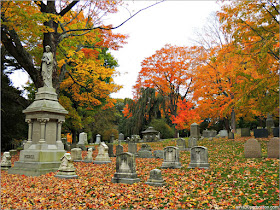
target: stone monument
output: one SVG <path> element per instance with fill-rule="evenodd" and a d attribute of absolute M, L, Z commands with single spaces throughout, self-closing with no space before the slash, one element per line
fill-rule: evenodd
<path fill-rule="evenodd" d="M 182 138 L 178 139 L 177 138 L 176 145 L 179 149 L 179 151 L 183 151 L 187 150 L 186 145 L 186 140 Z"/>
<path fill-rule="evenodd" d="M 279 160 L 279 146 L 280 138 L 274 137 L 275 138 L 271 138 L 267 144 L 267 157 L 270 158 L 278 158 Z"/>
<path fill-rule="evenodd" d="M 124 135 L 125 134 L 119 133 L 119 138 L 117 138 L 121 141 L 124 141 Z"/>
<path fill-rule="evenodd" d="M 191 161 L 188 168 L 197 168 L 195 167 L 207 169 L 209 168 L 208 157 L 208 149 L 206 147 L 200 146 L 196 146 L 192 148 L 191 149 Z"/>
<path fill-rule="evenodd" d="M 4 152 L 2 157 L 1 160 L 1 170 L 9 170 L 7 169 L 11 168 L 11 159 L 10 152 Z"/>
<path fill-rule="evenodd" d="M 267 114 L 266 124 L 266 128 L 267 128 L 269 134 L 272 134 L 273 132 L 272 127 L 274 127 L 274 122 L 273 118 L 271 114 Z"/>
<path fill-rule="evenodd" d="M 108 152 L 108 146 L 103 142 L 101 142 L 98 149 L 99 150 L 95 160 L 94 161 L 95 164 L 102 164 L 111 163 L 111 162 Z"/>
<path fill-rule="evenodd" d="M 88 148 L 87 155 L 84 160 L 83 162 L 90 163 L 94 162 L 93 161 L 93 156 L 92 158 L 93 150 L 92 148 Z"/>
<path fill-rule="evenodd" d="M 259 142 L 255 139 L 249 139 L 249 141 L 248 139 L 244 145 L 244 154 L 245 158 L 261 158 L 262 156 L 261 146 Z"/>
<path fill-rule="evenodd" d="M 55 177 L 60 178 L 70 179 L 73 178 L 78 178 L 78 177 L 75 172 L 76 169 L 75 168 L 73 164 L 73 161 L 70 153 L 65 153 L 63 157 L 61 159 L 61 164 Z"/>
<path fill-rule="evenodd" d="M 145 183 L 152 186 L 164 186 L 166 184 L 164 180 L 162 178 L 161 170 L 157 169 L 154 169 L 150 171 L 150 175 L 149 179 Z"/>
<path fill-rule="evenodd" d="M 99 134 L 96 135 L 96 140 L 95 144 L 100 144 L 101 142 L 101 135 Z"/>
<path fill-rule="evenodd" d="M 132 184 L 136 182 L 139 182 L 140 180 L 137 176 L 136 170 L 135 155 L 131 153 L 127 152 L 121 154 L 116 157 L 116 172 L 113 177 L 112 180 L 113 183 L 119 183 Z"/>
<path fill-rule="evenodd" d="M 20 153 L 19 161 L 15 162 L 13 167 L 8 170 L 8 173 L 13 174 L 23 174 L 29 176 L 37 176 L 51 172 L 56 172 L 60 165 L 60 158 L 65 154 L 64 146 L 61 140 L 61 128 L 62 124 L 65 120 L 65 115 L 69 113 L 59 104 L 56 91 L 52 86 L 53 60 L 53 55 L 50 51 L 50 47 L 46 45 L 46 52 L 44 52 L 42 60 L 42 75 L 44 83 L 44 86 L 38 89 L 38 91 L 35 95 L 35 101 L 22 112 L 26 114 L 26 121 L 28 124 L 28 140 L 24 146 L 24 149 Z"/>
<path fill-rule="evenodd" d="M 71 153 L 72 161 L 77 162 L 81 162 L 82 160 L 82 149 L 80 148 L 73 148 L 72 150 L 71 148 Z"/>
<path fill-rule="evenodd" d="M 181 163 L 179 161 L 179 149 L 177 147 L 171 146 L 169 146 L 164 148 L 164 159 L 161 168 L 181 168 Z"/>
<path fill-rule="evenodd" d="M 143 140 L 144 139 L 150 142 L 154 141 L 159 138 L 156 138 L 156 136 L 157 136 L 159 132 L 157 131 L 152 127 L 148 127 L 145 131 L 142 131 L 143 136 Z"/>
<path fill-rule="evenodd" d="M 188 146 L 187 150 L 190 150 L 192 147 L 197 146 L 197 142 L 200 137 L 200 129 L 198 124 L 196 123 L 192 123 L 194 124 L 191 124 L 190 132 L 190 136 L 188 140 Z"/>
<path fill-rule="evenodd" d="M 113 146 L 114 138 L 114 134 L 111 134 L 110 139 L 108 144 L 107 142 L 108 150 L 109 157 L 115 157 L 114 150 L 113 152 L 114 148 L 114 144 Z"/>

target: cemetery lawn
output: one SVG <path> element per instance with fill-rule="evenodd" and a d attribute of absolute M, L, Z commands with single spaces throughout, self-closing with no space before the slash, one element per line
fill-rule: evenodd
<path fill-rule="evenodd" d="M 262 158 L 244 158 L 244 143 L 249 138 L 239 138 L 232 140 L 222 138 L 210 141 L 206 140 L 198 141 L 198 145 L 208 147 L 210 169 L 187 169 L 190 162 L 190 152 L 186 151 L 180 153 L 181 169 L 161 169 L 163 177 L 167 185 L 163 187 L 155 187 L 145 184 L 151 170 L 156 168 L 160 169 L 163 159 L 142 159 L 136 158 L 136 169 L 141 182 L 130 185 L 112 183 L 111 180 L 115 172 L 116 157 L 111 158 L 112 163 L 99 165 L 88 163 L 78 162 L 74 163 L 79 178 L 69 180 L 54 177 L 55 173 L 51 173 L 37 177 L 29 177 L 22 175 L 11 175 L 5 171 L 1 171 L 1 209 L 121 209 L 125 208 L 142 209 L 188 209 L 192 208 L 201 209 L 219 208 L 224 209 L 233 209 L 243 206 L 275 206 L 279 206 L 279 160 L 267 158 L 266 144 L 269 139 L 258 139 L 262 147 Z M 147 143 L 155 150 L 162 149 L 167 146 L 175 146 L 175 140 L 165 140 L 159 143 Z M 12 164 L 19 159 L 19 153 L 12 157 Z M 94 160 L 97 154 L 96 149 L 93 154 Z M 124 145 L 124 151 L 127 152 L 127 145 Z M 86 152 L 82 152 L 85 158 Z"/>

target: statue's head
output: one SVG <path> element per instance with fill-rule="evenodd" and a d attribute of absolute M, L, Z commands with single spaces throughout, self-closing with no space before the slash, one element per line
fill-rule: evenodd
<path fill-rule="evenodd" d="M 50 52 L 51 48 L 48 44 L 45 48 L 47 52 Z"/>

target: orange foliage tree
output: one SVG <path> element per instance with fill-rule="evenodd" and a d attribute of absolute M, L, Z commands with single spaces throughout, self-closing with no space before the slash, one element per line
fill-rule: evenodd
<path fill-rule="evenodd" d="M 192 80 L 194 63 L 192 63 L 193 57 L 193 49 L 186 47 L 180 47 L 168 45 L 165 45 L 162 49 L 158 50 L 155 54 L 143 60 L 141 66 L 143 67 L 139 73 L 136 84 L 134 87 L 136 100 L 139 96 L 139 92 L 140 88 L 145 87 L 154 88 L 158 93 L 164 97 L 165 107 L 163 111 L 165 115 L 168 119 L 171 119 L 171 116 L 177 116 L 177 104 L 180 99 L 186 98 L 191 91 Z"/>

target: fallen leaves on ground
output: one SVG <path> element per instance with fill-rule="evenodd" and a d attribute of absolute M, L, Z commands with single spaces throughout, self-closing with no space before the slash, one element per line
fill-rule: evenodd
<path fill-rule="evenodd" d="M 279 172 L 279 163 L 277 159 L 267 158 L 266 150 L 263 150 L 263 158 L 244 158 L 243 145 L 248 138 L 239 138 L 234 140 L 220 139 L 198 141 L 199 145 L 207 147 L 209 156 L 210 169 L 187 169 L 190 162 L 190 152 L 184 151 L 180 153 L 181 169 L 161 169 L 163 177 L 167 185 L 163 187 L 156 187 L 145 184 L 152 169 L 161 167 L 162 159 L 144 159 L 136 158 L 136 170 L 141 181 L 132 185 L 111 183 L 115 170 L 116 158 L 111 158 L 112 163 L 99 165 L 91 163 L 75 162 L 76 172 L 79 177 L 78 179 L 61 179 L 54 177 L 55 173 L 50 173 L 36 177 L 9 174 L 5 171 L 1 171 L 1 208 L 7 209 L 110 209 L 132 208 L 137 209 L 187 209 L 191 208 L 208 209 L 233 209 L 239 206 L 279 206 Z M 157 143 L 147 143 L 155 150 L 162 149 L 167 146 L 175 145 L 175 140 L 165 141 Z M 19 153 L 12 157 L 12 164 L 19 159 Z M 259 139 L 264 149 L 268 139 Z M 93 155 L 94 159 L 99 151 L 95 150 Z M 127 151 L 127 145 L 124 145 L 124 151 Z M 86 152 L 82 152 L 85 158 Z"/>

